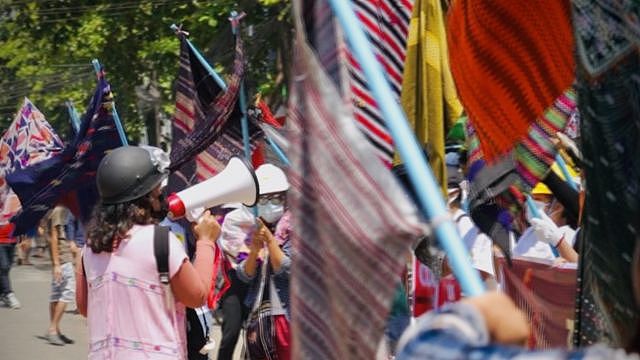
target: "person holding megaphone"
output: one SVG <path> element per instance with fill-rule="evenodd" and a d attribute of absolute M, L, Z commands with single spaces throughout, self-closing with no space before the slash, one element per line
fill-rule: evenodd
<path fill-rule="evenodd" d="M 290 360 L 290 337 L 289 326 L 290 312 L 289 289 L 291 258 L 291 245 L 289 241 L 290 215 L 287 209 L 287 192 L 289 185 L 285 173 L 279 168 L 271 164 L 264 164 L 255 171 L 259 186 L 259 196 L 257 206 L 257 218 L 255 230 L 250 238 L 249 253 L 246 259 L 241 262 L 237 269 L 237 275 L 240 280 L 250 285 L 245 304 L 252 309 L 245 326 L 246 344 L 250 359 L 276 358 L 280 360 Z"/>
<path fill-rule="evenodd" d="M 159 148 L 126 146 L 114 150 L 104 157 L 97 170 L 97 185 L 100 198 L 88 227 L 87 243 L 82 252 L 82 258 L 77 267 L 77 283 L 76 300 L 80 313 L 86 317 L 89 330 L 89 358 L 132 359 L 187 359 L 185 313 L 185 306 L 196 308 L 206 303 L 212 277 L 215 243 L 220 233 L 220 225 L 207 210 L 192 227 L 197 240 L 194 264 L 190 263 L 184 247 L 174 235 L 156 226 L 167 214 L 161 190 L 161 182 L 168 177 L 169 156 Z M 157 256 L 158 245 L 164 243 L 166 272 L 160 272 L 161 257 Z"/>

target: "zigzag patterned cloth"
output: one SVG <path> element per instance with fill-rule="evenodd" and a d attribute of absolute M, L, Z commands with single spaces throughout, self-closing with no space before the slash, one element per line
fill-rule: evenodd
<path fill-rule="evenodd" d="M 7 224 L 12 217 L 20 210 L 21 206 L 18 198 L 5 181 L 5 176 L 15 170 L 24 168 L 49 158 L 61 152 L 64 146 L 62 141 L 42 114 L 26 97 L 24 103 L 16 115 L 14 120 L 4 133 L 0 141 L 0 225 Z"/>
<path fill-rule="evenodd" d="M 451 68 L 459 95 L 465 109 L 474 125 L 486 161 L 491 162 L 508 153 L 528 134 L 531 124 L 560 96 L 570 87 L 574 79 L 573 40 L 569 0 L 514 1 L 510 0 L 459 0 L 454 2 L 449 14 L 448 29 L 448 39 Z"/>
<path fill-rule="evenodd" d="M 292 163 L 288 175 L 291 185 L 290 196 L 293 218 L 292 235 L 295 257 L 291 268 L 292 344 L 292 359 L 374 359 L 384 328 L 398 280 L 411 246 L 422 233 L 416 210 L 398 182 L 378 159 L 372 146 L 357 128 L 350 110 L 346 107 L 330 77 L 323 71 L 320 62 L 307 42 L 300 14 L 303 0 L 296 0 L 294 6 L 297 35 L 288 120 L 290 145 L 288 154 Z"/>
<path fill-rule="evenodd" d="M 540 116 L 532 123 L 526 136 L 516 144 L 514 149 L 491 163 L 487 163 L 481 148 L 479 138 L 471 121 L 467 122 L 466 135 L 469 158 L 468 175 L 471 190 L 469 195 L 472 217 L 487 234 L 489 229 L 484 224 L 495 224 L 490 235 L 495 243 L 501 247 L 505 254 L 509 255 L 509 244 L 506 230 L 510 230 L 514 219 L 524 220 L 523 204 L 527 193 L 545 176 L 554 162 L 557 151 L 551 140 L 555 133 L 565 131 L 568 122 L 577 112 L 576 92 L 571 87 L 562 95 Z M 491 212 L 487 207 L 493 207 Z"/>

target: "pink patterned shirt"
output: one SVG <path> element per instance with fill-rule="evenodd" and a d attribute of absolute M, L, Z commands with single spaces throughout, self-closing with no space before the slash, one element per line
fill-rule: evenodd
<path fill-rule="evenodd" d="M 174 304 L 168 307 L 165 303 L 165 294 L 158 277 L 153 248 L 153 225 L 139 226 L 135 225 L 129 232 L 130 237 L 122 242 L 114 253 L 104 253 L 96 254 L 86 247 L 83 257 L 88 287 L 88 299 L 89 359 L 186 359 L 186 338 L 185 307 L 171 297 Z M 177 273 L 184 261 L 188 259 L 182 244 L 174 235 L 170 233 L 170 249 L 169 270 L 171 278 Z"/>

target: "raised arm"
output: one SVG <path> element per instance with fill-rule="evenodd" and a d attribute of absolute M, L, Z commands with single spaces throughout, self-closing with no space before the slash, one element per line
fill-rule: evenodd
<path fill-rule="evenodd" d="M 207 211 L 199 220 L 193 229 L 197 239 L 195 259 L 193 265 L 185 257 L 182 261 L 177 272 L 171 278 L 170 282 L 173 293 L 177 300 L 189 307 L 193 308 L 201 306 L 206 303 L 212 280 L 215 249 L 215 243 L 220 233 L 220 227 L 216 219 Z"/>

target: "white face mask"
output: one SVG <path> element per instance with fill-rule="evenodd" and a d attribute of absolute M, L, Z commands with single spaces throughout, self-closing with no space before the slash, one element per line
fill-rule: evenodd
<path fill-rule="evenodd" d="M 544 213 L 545 213 L 546 207 L 547 207 L 547 203 L 542 201 L 534 200 L 534 203 L 539 212 Z"/>
<path fill-rule="evenodd" d="M 284 213 L 284 204 L 275 205 L 268 201 L 267 204 L 263 205 L 258 204 L 257 209 L 258 207 L 258 215 L 268 223 L 273 224 L 277 222 L 281 218 Z"/>

